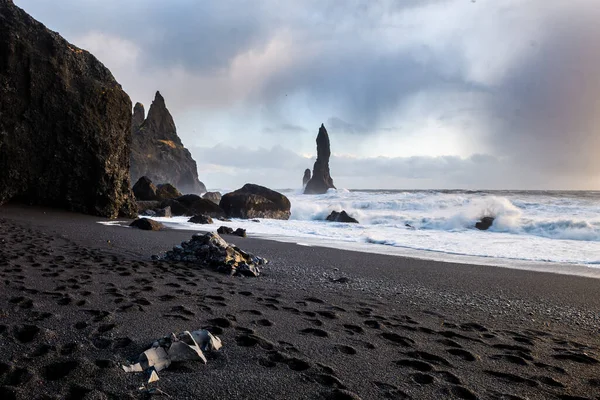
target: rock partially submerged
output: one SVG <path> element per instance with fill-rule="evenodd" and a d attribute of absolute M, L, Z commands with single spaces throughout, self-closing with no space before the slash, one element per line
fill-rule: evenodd
<path fill-rule="evenodd" d="M 336 222 L 353 223 L 360 223 L 356 219 L 348 215 L 345 210 L 340 211 L 342 212 L 332 211 L 331 214 L 326 218 L 327 220 L 328 221 Z"/>
<path fill-rule="evenodd" d="M 191 223 L 202 224 L 213 224 L 213 221 L 211 217 L 210 216 L 202 215 L 196 215 L 194 216 L 187 221 Z"/>
<path fill-rule="evenodd" d="M 232 275 L 239 275 L 257 277 L 260 273 L 259 266 L 266 264 L 267 260 L 263 258 L 255 256 L 242 250 L 236 246 L 228 243 L 216 233 L 211 232 L 203 234 L 198 233 L 193 235 L 191 240 L 182 242 L 180 246 L 176 246 L 170 251 L 160 258 L 168 261 L 187 262 L 195 264 L 201 267 L 208 267 Z"/>
<path fill-rule="evenodd" d="M 287 220 L 291 214 L 291 204 L 288 198 L 280 193 L 259 185 L 253 184 L 246 184 L 241 188 L 223 196 L 219 205 L 224 210 L 228 217 L 245 219 L 260 218 L 265 218 Z"/>
<path fill-rule="evenodd" d="M 494 217 L 483 217 L 480 221 L 475 224 L 475 227 L 480 230 L 486 230 L 490 228 L 493 224 L 495 219 Z"/>
<path fill-rule="evenodd" d="M 147 230 L 156 231 L 160 230 L 164 228 L 164 225 L 159 222 L 146 218 L 138 218 L 131 223 L 130 226 L 133 227 L 143 230 Z"/>

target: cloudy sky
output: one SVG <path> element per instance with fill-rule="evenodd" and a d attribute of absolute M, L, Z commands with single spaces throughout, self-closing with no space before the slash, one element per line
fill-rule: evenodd
<path fill-rule="evenodd" d="M 178 127 L 178 133 L 198 163 L 200 179 L 210 188 L 236 188 L 249 181 L 277 188 L 300 187 L 304 168 L 312 167 L 316 153 L 315 139 L 321 122 L 328 128 L 332 147 L 331 171 L 338 188 L 381 188 L 600 189 L 600 23 L 600 9 L 596 0 L 234 0 L 197 1 L 193 0 L 14 0 L 16 4 L 75 44 L 94 53 L 112 72 L 133 100 L 149 106 L 156 90 L 161 91 Z"/>

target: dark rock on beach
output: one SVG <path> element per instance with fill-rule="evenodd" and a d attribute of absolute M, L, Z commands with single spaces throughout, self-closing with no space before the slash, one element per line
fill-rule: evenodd
<path fill-rule="evenodd" d="M 304 173 L 303 180 L 303 187 L 305 187 L 310 180 L 311 178 L 311 170 L 307 168 Z"/>
<path fill-rule="evenodd" d="M 220 193 L 218 192 L 207 192 L 201 197 L 204 199 L 209 200 L 215 203 L 215 204 L 219 204 L 222 197 Z"/>
<path fill-rule="evenodd" d="M 351 223 L 360 223 L 356 219 L 348 215 L 345 210 L 340 211 L 342 212 L 332 211 L 331 214 L 325 219 L 328 221 L 336 222 Z"/>
<path fill-rule="evenodd" d="M 307 194 L 325 194 L 329 188 L 335 189 L 332 179 L 330 175 L 329 164 L 330 154 L 331 156 L 329 136 L 326 129 L 322 123 L 316 140 L 317 144 L 317 158 L 314 165 L 312 177 L 307 183 L 304 193 Z"/>
<path fill-rule="evenodd" d="M 155 98 L 145 119 L 144 118 L 144 106 L 138 102 L 135 106 L 133 116 L 129 118 L 133 134 L 131 154 L 131 177 L 134 181 L 145 175 L 156 183 L 170 183 L 185 193 L 201 193 L 206 192 L 206 187 L 198 180 L 197 166 L 190 153 L 184 146 L 177 134 L 174 121 L 166 106 L 165 101 L 160 93 L 156 92 Z"/>
<path fill-rule="evenodd" d="M 225 226 L 221 226 L 217 229 L 217 233 L 222 234 L 233 234 L 234 230 L 232 228 Z"/>
<path fill-rule="evenodd" d="M 131 133 L 131 101 L 109 70 L 90 53 L 73 45 L 31 17 L 9 0 L 0 0 L 0 204 L 12 200 L 56 207 L 111 218 L 119 216 L 131 217 L 136 215 L 136 207 L 130 187 L 129 168 Z"/>
<path fill-rule="evenodd" d="M 247 237 L 246 230 L 242 228 L 238 228 L 231 234 L 242 237 Z"/>
<path fill-rule="evenodd" d="M 177 198 L 182 196 L 182 194 L 176 187 L 169 183 L 163 183 L 165 184 L 161 184 L 157 185 L 157 192 L 156 192 L 159 200 L 172 199 Z"/>
<path fill-rule="evenodd" d="M 132 189 L 136 199 L 139 201 L 154 201 L 158 200 L 157 192 L 157 188 L 149 178 L 145 176 L 141 176 L 138 180 L 134 185 Z"/>
<path fill-rule="evenodd" d="M 160 207 L 160 202 L 158 201 L 138 201 L 136 202 L 137 206 L 138 214 L 142 214 L 149 210 L 153 210 L 161 208 Z"/>
<path fill-rule="evenodd" d="M 168 205 L 167 207 L 155 209 L 155 216 L 160 217 L 172 218 L 172 212 L 170 207 Z"/>
<path fill-rule="evenodd" d="M 207 233 L 205 234 L 194 234 L 191 240 L 182 242 L 180 246 L 175 246 L 172 251 L 168 251 L 162 258 L 171 261 L 180 261 L 192 263 L 200 266 L 213 268 L 218 271 L 233 275 L 241 275 L 255 277 L 260 274 L 259 266 L 267 263 L 267 260 L 253 255 L 244 251 L 239 248 L 228 243 L 215 233 Z"/>
<path fill-rule="evenodd" d="M 225 217 L 225 212 L 219 206 L 210 200 L 204 199 L 197 195 L 190 194 L 181 196 L 175 199 L 169 199 L 165 200 L 161 203 L 161 207 L 171 206 L 173 215 L 178 216 L 193 216 L 201 214 L 215 218 Z"/>
<path fill-rule="evenodd" d="M 213 222 L 212 218 L 210 216 L 202 215 L 196 215 L 194 216 L 187 221 L 191 223 L 202 224 L 212 224 Z"/>
<path fill-rule="evenodd" d="M 483 217 L 480 221 L 475 224 L 475 227 L 480 230 L 486 230 L 490 228 L 492 226 L 495 219 L 494 217 Z"/>
<path fill-rule="evenodd" d="M 160 230 L 164 228 L 164 225 L 156 221 L 146 218 L 141 218 L 134 220 L 130 225 L 130 226 L 143 230 L 147 230 L 156 231 Z"/>
<path fill-rule="evenodd" d="M 139 178 L 133 187 L 133 193 L 138 201 L 161 201 L 169 199 L 173 199 L 183 196 L 173 185 L 169 183 L 154 185 L 150 178 L 144 176 Z"/>
<path fill-rule="evenodd" d="M 290 216 L 291 203 L 287 197 L 282 194 L 262 186 L 251 184 L 246 184 L 241 188 L 233 192 L 225 194 L 221 199 L 220 206 L 225 212 L 228 217 L 248 219 L 257 218 L 266 218 L 287 220 Z"/>

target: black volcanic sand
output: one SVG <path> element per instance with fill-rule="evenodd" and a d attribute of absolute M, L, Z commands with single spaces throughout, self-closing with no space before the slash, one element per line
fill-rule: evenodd
<path fill-rule="evenodd" d="M 442 399 L 600 399 L 600 299 L 600 280 L 497 268 L 426 261 L 225 236 L 227 240 L 271 261 L 260 278 L 234 278 L 191 266 L 150 260 L 150 255 L 167 250 L 193 233 L 180 231 L 147 232 L 121 227 L 99 225 L 94 217 L 16 206 L 0 207 L 0 399 L 114 399 L 155 397 L 140 388 L 145 382 L 143 374 L 126 374 L 118 366 L 146 349 L 153 340 L 173 332 L 207 327 L 222 339 L 225 347 L 209 356 L 207 365 L 189 361 L 159 372 L 160 380 L 145 387 L 158 388 L 174 399 L 210 398 L 215 399 Z"/>

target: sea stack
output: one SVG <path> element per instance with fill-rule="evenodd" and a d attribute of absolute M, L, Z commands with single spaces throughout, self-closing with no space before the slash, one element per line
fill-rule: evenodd
<path fill-rule="evenodd" d="M 304 194 L 325 194 L 329 188 L 335 188 L 333 181 L 330 175 L 329 164 L 330 154 L 331 156 L 329 136 L 326 129 L 323 124 L 322 124 L 319 130 L 316 141 L 317 145 L 317 158 L 313 170 L 312 178 L 307 182 Z"/>
<path fill-rule="evenodd" d="M 136 103 L 131 121 L 133 136 L 131 158 L 131 182 L 135 182 L 144 175 L 157 184 L 169 183 L 173 185 L 183 193 L 206 193 L 206 188 L 198 178 L 197 166 L 190 153 L 184 146 L 177 134 L 174 121 L 166 106 L 163 96 L 157 91 L 153 102 L 148 112 L 147 118 L 144 119 L 144 108 L 142 104 Z"/>
<path fill-rule="evenodd" d="M 303 180 L 303 187 L 306 187 L 307 183 L 310 181 L 311 177 L 311 173 L 310 169 L 307 168 L 304 173 Z"/>
<path fill-rule="evenodd" d="M 130 185 L 129 168 L 131 133 L 131 101 L 107 68 L 90 53 L 69 43 L 57 33 L 49 30 L 9 0 L 0 0 L 0 204 L 13 199 L 27 203 L 61 208 L 111 218 L 120 216 L 131 217 L 136 214 L 136 207 Z"/>

